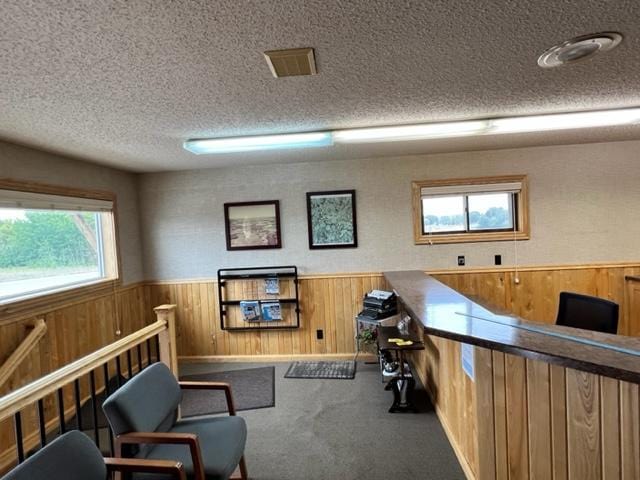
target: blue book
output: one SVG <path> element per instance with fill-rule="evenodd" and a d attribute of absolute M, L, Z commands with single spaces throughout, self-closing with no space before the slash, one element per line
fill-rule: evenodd
<path fill-rule="evenodd" d="M 280 302 L 274 301 L 276 302 L 262 302 L 261 306 L 263 321 L 275 321 L 282 320 L 281 306 Z"/>
<path fill-rule="evenodd" d="M 260 321 L 261 317 L 260 305 L 258 301 L 240 301 L 240 307 L 244 321 L 249 322 L 256 322 Z"/>

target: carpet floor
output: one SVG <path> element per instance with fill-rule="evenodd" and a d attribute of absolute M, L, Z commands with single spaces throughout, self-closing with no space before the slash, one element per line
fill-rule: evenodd
<path fill-rule="evenodd" d="M 404 479 L 457 480 L 466 478 L 423 389 L 416 392 L 422 412 L 415 414 L 392 414 L 386 413 L 392 402 L 392 393 L 383 390 L 377 365 L 358 364 L 355 380 L 284 379 L 284 375 L 289 366 L 289 362 L 276 364 L 276 407 L 240 412 L 247 422 L 248 432 L 246 459 L 251 480 L 365 480 Z M 183 364 L 180 370 L 181 375 L 201 374 L 206 372 L 259 367 L 266 364 L 229 363 L 225 364 Z"/>

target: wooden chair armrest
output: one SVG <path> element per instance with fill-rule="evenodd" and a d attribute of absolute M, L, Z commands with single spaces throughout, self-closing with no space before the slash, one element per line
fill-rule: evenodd
<path fill-rule="evenodd" d="M 167 474 L 178 480 L 186 480 L 186 476 L 182 462 L 166 460 L 124 459 L 126 458 L 105 458 L 104 460 L 108 472 L 132 473 L 133 472 Z"/>
<path fill-rule="evenodd" d="M 226 398 L 228 410 L 230 416 L 235 416 L 236 414 L 235 404 L 233 398 L 230 384 L 223 382 L 213 382 L 191 381 L 180 381 L 179 384 L 182 389 L 205 390 L 223 390 Z"/>
<path fill-rule="evenodd" d="M 115 442 L 116 457 L 121 458 L 122 454 L 122 445 L 127 444 L 180 444 L 189 446 L 194 468 L 194 480 L 205 480 L 204 464 L 202 458 L 201 451 L 197 435 L 190 433 L 152 432 L 129 432 L 131 433 L 122 434 L 116 437 Z"/>

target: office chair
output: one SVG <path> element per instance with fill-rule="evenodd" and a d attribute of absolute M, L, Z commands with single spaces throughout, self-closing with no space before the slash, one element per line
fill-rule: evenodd
<path fill-rule="evenodd" d="M 84 434 L 76 430 L 64 434 L 26 460 L 6 475 L 2 480 L 106 480 L 111 478 L 111 473 L 116 471 L 124 473 L 143 472 L 162 475 L 162 479 L 170 479 L 185 480 L 186 478 L 182 463 L 174 461 L 156 461 L 132 459 L 103 458 L 101 453 L 93 442 Z"/>
<path fill-rule="evenodd" d="M 558 313 L 556 321 L 556 325 L 560 325 L 607 333 L 616 334 L 617 330 L 619 310 L 619 305 L 614 302 L 601 298 L 569 292 L 561 292 L 560 296 Z"/>
<path fill-rule="evenodd" d="M 103 409 L 115 436 L 116 456 L 150 459 L 164 459 L 178 461 L 184 465 L 186 475 L 189 480 L 228 480 L 239 465 L 242 480 L 247 480 L 244 453 L 247 431 L 244 419 L 236 416 L 230 386 L 224 383 L 208 382 L 178 382 L 167 366 L 162 363 L 154 363 L 132 378 L 104 402 Z M 178 419 L 178 410 L 182 395 L 182 389 L 224 390 L 230 415 L 188 419 Z"/>

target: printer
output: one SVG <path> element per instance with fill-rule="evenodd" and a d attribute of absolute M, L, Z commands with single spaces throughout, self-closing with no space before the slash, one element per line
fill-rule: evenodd
<path fill-rule="evenodd" d="M 372 321 L 380 320 L 395 315 L 397 312 L 397 296 L 392 292 L 378 290 L 374 290 L 364 295 L 363 303 L 363 309 L 358 315 L 358 319 Z"/>

